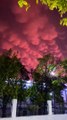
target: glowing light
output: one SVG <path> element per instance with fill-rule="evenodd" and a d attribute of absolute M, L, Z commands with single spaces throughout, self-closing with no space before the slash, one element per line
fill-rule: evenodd
<path fill-rule="evenodd" d="M 28 80 L 27 82 L 26 80 L 26 88 L 32 87 L 33 83 L 33 81 L 32 80 Z"/>
<path fill-rule="evenodd" d="M 55 69 L 52 71 L 50 71 L 50 76 L 53 76 L 58 77 L 58 74 L 55 70 Z"/>
<path fill-rule="evenodd" d="M 55 72 L 53 71 L 51 71 L 50 74 L 52 76 L 56 76 Z"/>

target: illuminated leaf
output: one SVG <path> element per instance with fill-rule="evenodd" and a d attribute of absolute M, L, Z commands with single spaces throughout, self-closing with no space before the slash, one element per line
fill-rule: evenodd
<path fill-rule="evenodd" d="M 23 3 L 22 0 L 18 0 L 18 4 L 21 9 L 23 7 Z"/>
<path fill-rule="evenodd" d="M 64 18 L 60 20 L 60 25 L 67 26 L 67 18 Z"/>
<path fill-rule="evenodd" d="M 26 8 L 26 12 L 28 10 L 30 6 L 27 1 L 23 0 L 19 0 L 18 3 L 18 4 L 21 9 L 24 5 Z"/>
<path fill-rule="evenodd" d="M 23 0 L 22 4 L 23 2 L 23 5 L 28 6 L 28 3 L 27 2 Z"/>
<path fill-rule="evenodd" d="M 47 1 L 45 0 L 40 0 L 41 3 L 47 5 Z"/>
<path fill-rule="evenodd" d="M 38 4 L 39 0 L 36 0 L 36 4 Z"/>
<path fill-rule="evenodd" d="M 27 12 L 30 7 L 29 3 L 27 7 L 26 5 L 26 10 Z"/>
<path fill-rule="evenodd" d="M 60 15 L 60 19 L 61 19 L 61 16 L 62 18 L 64 14 L 67 13 L 67 0 L 40 0 L 41 5 L 42 4 L 47 5 L 50 10 L 52 10 L 57 9 L 57 10 Z M 21 9 L 24 5 L 26 7 L 26 11 L 29 9 L 30 5 L 27 0 L 18 0 L 18 4 Z M 61 20 L 60 21 L 60 25 L 67 26 L 67 19 L 66 21 L 67 18 L 64 18 Z M 39 0 L 35 0 L 36 4 L 38 4 L 39 2 Z"/>

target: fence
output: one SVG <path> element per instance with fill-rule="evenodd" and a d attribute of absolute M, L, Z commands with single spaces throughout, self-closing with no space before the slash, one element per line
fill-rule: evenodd
<path fill-rule="evenodd" d="M 48 101 L 47 103 L 43 103 L 41 106 L 41 107 L 34 104 L 34 105 L 30 103 L 28 104 L 27 102 L 23 101 L 19 102 L 21 101 L 18 101 L 17 106 L 17 108 L 12 111 L 12 106 L 13 106 L 11 101 L 9 101 L 6 107 L 6 110 L 4 110 L 5 112 L 4 113 L 4 117 L 11 117 L 12 115 L 12 113 L 15 117 L 18 116 L 32 116 L 37 115 L 35 116 L 40 115 L 45 115 L 49 114 L 47 115 L 58 114 L 67 114 L 67 89 L 63 90 L 65 91 L 60 91 L 62 92 L 62 96 L 64 100 L 64 102 L 57 102 L 53 97 L 52 101 Z M 0 117 L 3 117 L 3 102 L 1 98 L 0 101 Z M 14 103 L 15 106 L 16 102 L 16 100 Z M 13 108 L 15 108 L 14 106 Z"/>
<path fill-rule="evenodd" d="M 45 115 L 60 114 L 67 114 L 67 103 L 59 103 L 51 101 L 48 101 L 46 105 L 42 108 L 38 108 L 38 106 L 33 105 L 35 106 L 32 105 L 28 106 L 30 105 L 26 106 L 28 105 L 23 102 L 22 103 L 18 102 L 16 111 L 15 113 L 15 106 L 14 108 L 14 112 L 13 114 L 12 107 L 12 103 L 8 103 L 5 111 L 5 116 L 3 117 L 8 117 L 15 116 L 15 117 L 18 116 L 16 117 L 23 116 L 32 116 L 37 115 L 35 116 L 40 115 Z M 2 109 L 0 106 L 0 117 L 2 117 Z M 16 115 L 15 114 L 16 112 Z"/>

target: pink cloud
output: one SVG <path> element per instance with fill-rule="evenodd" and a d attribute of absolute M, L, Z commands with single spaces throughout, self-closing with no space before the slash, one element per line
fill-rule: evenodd
<path fill-rule="evenodd" d="M 62 35 L 63 34 L 58 33 L 58 32 L 55 25 L 52 23 L 51 23 L 48 12 L 47 13 L 46 10 L 49 11 L 47 10 L 49 9 L 45 9 L 42 10 L 43 5 L 42 7 L 40 4 L 37 7 L 34 3 L 34 1 L 30 1 L 33 2 L 32 7 L 26 13 L 25 8 L 20 9 L 17 4 L 17 0 L 12 0 L 12 1 L 9 7 L 10 9 L 10 15 L 12 15 L 8 17 L 10 19 L 7 19 L 7 16 L 6 17 L 6 21 L 4 20 L 0 20 L 0 32 L 2 35 L 1 40 L 0 38 L 1 43 L 0 48 L 3 49 L 7 49 L 7 50 L 11 48 L 13 49 L 13 51 L 17 53 L 18 58 L 20 58 L 23 64 L 25 64 L 28 69 L 33 68 L 35 68 L 38 63 L 37 58 L 42 57 L 43 54 L 49 52 L 50 52 L 54 55 L 58 57 L 62 57 L 64 55 L 61 52 L 61 50 L 56 40 L 58 37 L 58 35 L 60 39 Z M 65 54 L 67 53 L 66 51 L 67 47 L 64 48 L 66 49 L 62 52 Z M 46 11 L 42 11 L 44 10 L 45 10 Z M 5 16 L 5 13 L 4 14 Z"/>
<path fill-rule="evenodd" d="M 0 24 L 0 32 L 3 32 L 8 29 L 7 25 L 1 21 Z"/>
<path fill-rule="evenodd" d="M 8 50 L 14 46 L 8 42 L 5 41 L 1 46 L 3 50 L 4 49 Z"/>

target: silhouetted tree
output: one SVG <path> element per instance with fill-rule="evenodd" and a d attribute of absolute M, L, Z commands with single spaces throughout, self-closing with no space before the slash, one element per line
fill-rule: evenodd
<path fill-rule="evenodd" d="M 18 59 L 16 54 L 15 53 L 13 54 L 11 49 L 5 52 L 1 55 L 0 56 L 0 96 L 2 97 L 3 101 L 2 114 L 3 112 L 2 116 L 4 117 L 5 116 L 5 112 L 7 104 L 10 98 L 11 99 L 16 98 L 18 93 L 19 85 L 17 83 L 19 80 L 18 81 L 19 77 L 19 73 L 21 76 L 20 77 L 24 78 L 22 79 L 27 79 L 25 78 L 29 79 L 28 75 L 28 71 L 26 70 L 25 66 L 21 64 L 20 59 Z"/>
<path fill-rule="evenodd" d="M 39 59 L 39 64 L 38 65 L 34 71 L 33 74 L 33 78 L 38 84 L 40 91 L 44 91 L 46 94 L 46 98 L 49 99 L 50 99 L 51 95 L 50 97 L 50 93 L 54 91 L 55 95 L 55 98 L 60 101 L 62 101 L 62 99 L 60 95 L 61 88 L 62 90 L 64 86 L 63 83 L 65 83 L 65 76 L 62 75 L 64 71 L 65 74 L 65 67 L 64 69 L 61 65 L 61 59 L 59 62 L 50 54 L 46 54 L 48 55 L 43 56 L 43 58 L 39 58 L 38 61 Z M 65 66 L 66 68 L 66 64 L 65 62 Z"/>

